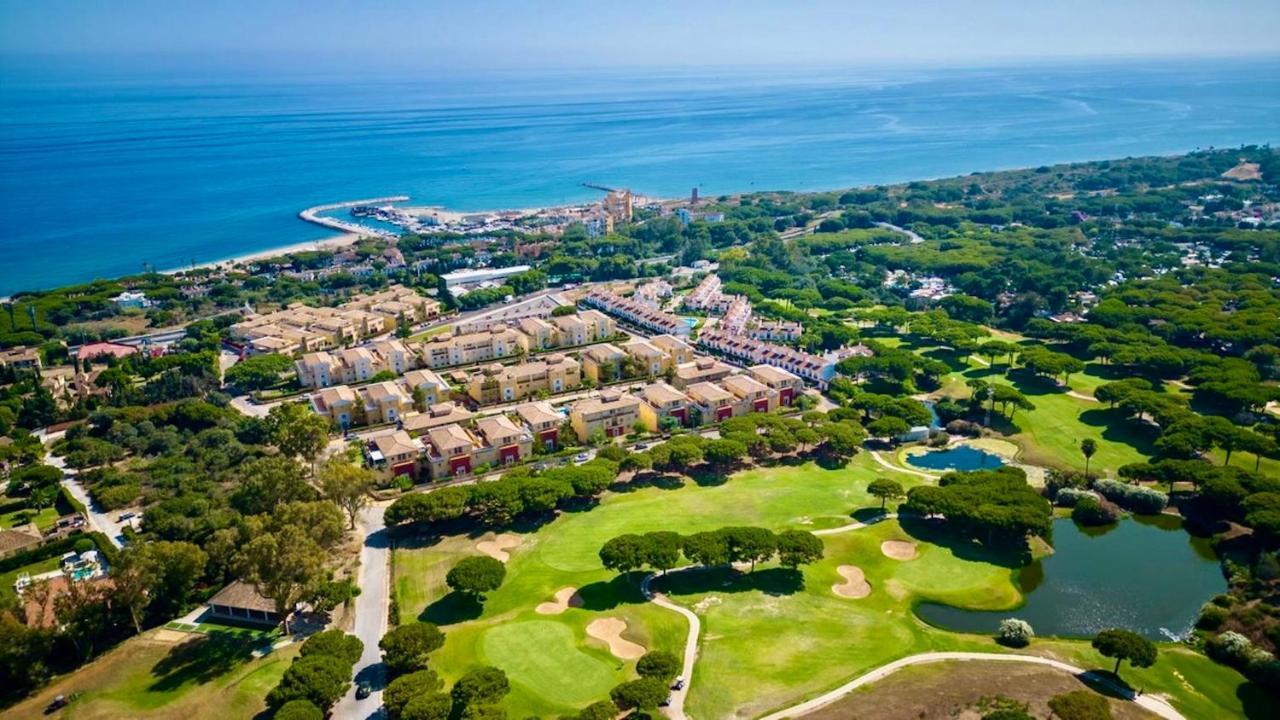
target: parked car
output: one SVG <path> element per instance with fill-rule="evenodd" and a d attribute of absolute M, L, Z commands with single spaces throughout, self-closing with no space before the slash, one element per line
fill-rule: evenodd
<path fill-rule="evenodd" d="M 579 453 L 574 457 L 574 461 L 579 463 L 583 463 L 589 460 L 589 456 L 587 453 L 583 452 L 584 453 Z"/>
<path fill-rule="evenodd" d="M 357 686 L 355 697 L 359 700 L 367 699 L 372 693 L 372 688 L 368 682 L 362 681 Z"/>
<path fill-rule="evenodd" d="M 125 512 L 118 516 L 117 521 L 122 523 L 132 519 L 137 516 L 135 512 Z"/>
<path fill-rule="evenodd" d="M 682 676 L 678 676 L 671 685 L 671 689 L 677 691 L 682 690 L 685 686 L 685 681 Z"/>
<path fill-rule="evenodd" d="M 648 449 L 649 446 L 648 443 L 641 442 L 634 445 L 634 450 L 639 451 Z"/>

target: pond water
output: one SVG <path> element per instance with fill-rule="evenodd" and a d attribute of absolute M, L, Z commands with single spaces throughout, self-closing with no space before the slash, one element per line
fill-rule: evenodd
<path fill-rule="evenodd" d="M 1055 553 L 1020 570 L 1016 579 L 1027 599 L 1020 609 L 1004 611 L 971 611 L 936 603 L 921 603 L 915 612 L 929 624 L 964 632 L 994 633 L 1002 619 L 1014 617 L 1028 621 L 1038 635 L 1091 636 L 1104 628 L 1124 627 L 1153 640 L 1178 640 L 1190 632 L 1201 605 L 1228 587 L 1207 539 L 1192 537 L 1181 529 L 1181 521 L 1171 516 L 1127 519 L 1106 528 L 1081 529 L 1067 518 L 1053 522 Z"/>
<path fill-rule="evenodd" d="M 911 465 L 921 468 L 937 470 L 955 470 L 966 471 L 982 469 L 995 469 L 1004 465 L 1004 461 L 997 455 L 966 445 L 959 445 L 945 450 L 932 451 L 916 455 L 910 455 L 907 460 Z"/>

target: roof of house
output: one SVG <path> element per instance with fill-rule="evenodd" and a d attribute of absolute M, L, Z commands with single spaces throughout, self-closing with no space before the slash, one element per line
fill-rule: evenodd
<path fill-rule="evenodd" d="M 757 364 L 748 368 L 749 372 L 766 382 L 774 382 L 772 383 L 784 382 L 795 383 L 802 382 L 800 378 L 794 374 L 784 369 L 775 366 L 764 364 Z"/>
<path fill-rule="evenodd" d="M 479 419 L 475 424 L 478 430 L 491 445 L 503 441 L 508 440 L 514 436 L 519 436 L 523 431 L 504 415 L 495 415 Z"/>
<path fill-rule="evenodd" d="M 253 585 L 243 581 L 238 580 L 229 584 L 207 601 L 206 605 L 215 605 L 273 613 L 277 610 L 273 601 L 261 595 Z"/>
<path fill-rule="evenodd" d="M 623 344 L 623 348 L 630 354 L 640 357 L 653 357 L 665 355 L 664 351 L 648 341 L 643 339 L 634 339 Z"/>
<path fill-rule="evenodd" d="M 412 433 L 419 433 L 440 426 L 462 422 L 470 419 L 474 414 L 463 407 L 453 403 L 438 403 L 429 407 L 427 412 L 414 412 L 403 415 L 401 419 L 404 429 Z"/>
<path fill-rule="evenodd" d="M 456 423 L 431 429 L 428 433 L 428 437 L 432 445 L 441 453 L 458 447 L 473 446 L 477 444 L 475 438 L 467 431 Z"/>
<path fill-rule="evenodd" d="M 424 385 L 432 385 L 447 388 L 447 384 L 435 373 L 429 370 L 423 369 L 415 369 L 404 373 L 403 380 L 411 389 Z"/>
<path fill-rule="evenodd" d="M 686 390 L 689 396 L 695 400 L 701 402 L 724 400 L 729 400 L 733 398 L 733 395 L 719 386 L 708 382 L 702 382 L 690 385 Z"/>
<path fill-rule="evenodd" d="M 733 375 L 725 378 L 721 382 L 722 386 L 740 397 L 763 392 L 767 392 L 768 387 L 754 378 L 748 375 Z"/>
<path fill-rule="evenodd" d="M 139 347 L 111 342 L 95 342 L 82 345 L 77 352 L 78 358 L 82 360 L 91 359 L 109 355 L 118 358 L 126 357 L 138 353 Z"/>
<path fill-rule="evenodd" d="M 39 542 L 42 538 L 18 531 L 8 529 L 0 530 L 0 553 L 5 553 L 17 550 Z"/>
<path fill-rule="evenodd" d="M 654 345 L 669 352 L 680 350 L 691 351 L 693 346 L 672 335 L 666 334 L 661 334 L 650 337 L 649 341 Z"/>
<path fill-rule="evenodd" d="M 415 443 L 412 437 L 405 430 L 396 430 L 395 432 L 374 437 L 372 441 L 383 456 L 388 458 L 400 455 L 418 453 L 420 449 Z"/>
<path fill-rule="evenodd" d="M 516 413 L 529 424 L 534 425 L 545 423 L 559 423 L 563 417 L 553 409 L 549 402 L 542 401 L 523 404 L 515 408 Z"/>
<path fill-rule="evenodd" d="M 614 361 L 622 357 L 626 354 L 620 348 L 613 344 L 609 343 L 600 343 L 589 347 L 582 353 L 584 357 L 598 363 L 609 362 Z"/>
<path fill-rule="evenodd" d="M 630 395 L 607 391 L 600 396 L 581 400 L 573 405 L 572 410 L 577 413 L 587 415 L 614 408 L 624 409 L 629 408 L 633 409 L 640 404 L 641 400 Z"/>
<path fill-rule="evenodd" d="M 644 399 L 652 404 L 659 405 L 663 405 L 675 401 L 686 401 L 688 397 L 665 382 L 656 382 L 646 385 L 641 394 Z"/>

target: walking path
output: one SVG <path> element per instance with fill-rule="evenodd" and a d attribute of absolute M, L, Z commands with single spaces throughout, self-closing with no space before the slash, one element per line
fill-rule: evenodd
<path fill-rule="evenodd" d="M 1096 397 L 1080 393 L 1073 390 L 1069 390 L 1065 393 L 1067 396 L 1086 401 L 1095 403 L 1099 402 Z"/>
<path fill-rule="evenodd" d="M 909 469 L 892 464 L 883 458 L 877 451 L 872 450 L 868 453 L 877 463 L 886 468 L 895 471 L 910 474 L 930 480 L 938 480 L 940 476 L 937 475 Z"/>
<path fill-rule="evenodd" d="M 124 547 L 123 524 L 114 519 L 94 501 L 83 484 L 78 479 L 78 470 L 67 467 L 64 457 L 50 453 L 46 457 L 45 463 L 62 471 L 61 483 L 73 497 L 86 508 L 87 523 L 92 530 L 102 533 L 117 548 Z M 46 446 L 50 446 L 65 435 L 64 431 L 39 436 Z"/>
<path fill-rule="evenodd" d="M 1134 695 L 1126 688 L 1121 687 L 1106 677 L 1063 662 L 1038 656 L 979 652 L 931 652 L 905 657 L 875 669 L 823 695 L 766 716 L 760 720 L 782 720 L 786 718 L 795 718 L 831 704 L 859 687 L 875 682 L 905 667 L 923 664 L 952 661 L 978 661 L 1019 662 L 1043 665 L 1079 676 L 1086 677 L 1108 685 L 1139 706 L 1167 720 L 1187 720 L 1163 698 L 1147 695 Z"/>

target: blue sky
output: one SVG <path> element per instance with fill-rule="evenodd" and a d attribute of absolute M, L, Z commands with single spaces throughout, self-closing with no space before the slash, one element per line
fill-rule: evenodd
<path fill-rule="evenodd" d="M 213 68 L 235 66 L 306 68 L 349 67 L 417 69 L 637 66 L 842 65 L 862 63 L 970 65 L 1040 59 L 1145 56 L 1223 56 L 1280 53 L 1280 1 L 1274 0 L 936 0 L 835 0 L 785 1 L 643 0 L 639 2 L 463 0 L 452 2 L 387 0 L 364 2 L 328 0 L 120 0 L 0 0 L 0 62 L 16 63 L 75 57 L 128 64 L 154 62 L 155 58 Z"/>

